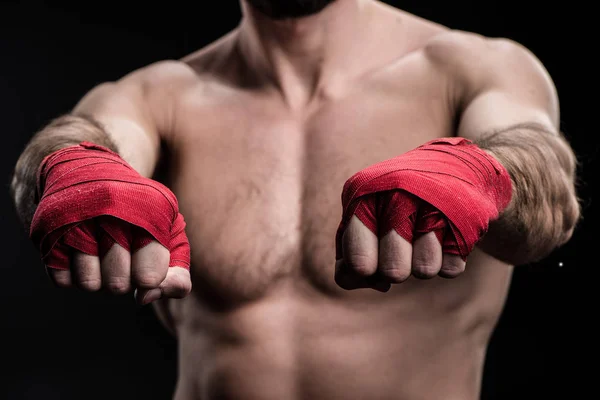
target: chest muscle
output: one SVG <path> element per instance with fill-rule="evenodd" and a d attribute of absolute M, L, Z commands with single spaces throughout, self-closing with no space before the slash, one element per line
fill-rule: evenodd
<path fill-rule="evenodd" d="M 307 118 L 297 118 L 251 101 L 227 107 L 217 106 L 202 119 L 189 117 L 189 121 L 174 148 L 170 169 L 170 186 L 179 199 L 181 211 L 185 218 L 192 251 L 192 276 L 195 289 L 204 296 L 232 303 L 254 300 L 264 295 L 282 280 L 299 279 L 330 293 L 338 290 L 332 280 L 335 259 L 334 236 L 342 213 L 340 197 L 344 182 L 353 174 L 369 165 L 398 155 L 436 137 L 451 135 L 449 116 L 443 113 L 444 107 L 429 96 L 419 96 L 407 86 L 406 92 L 392 93 L 359 89 L 340 98 L 322 102 Z"/>

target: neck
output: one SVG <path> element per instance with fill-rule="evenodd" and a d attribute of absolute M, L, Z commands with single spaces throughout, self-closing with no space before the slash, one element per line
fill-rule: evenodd
<path fill-rule="evenodd" d="M 239 44 L 242 54 L 252 71 L 259 80 L 266 82 L 279 90 L 288 105 L 292 107 L 304 105 L 310 102 L 323 86 L 331 84 L 332 80 L 341 79 L 344 71 L 348 72 L 353 59 L 360 56 L 357 54 L 358 42 L 364 37 L 367 15 L 366 6 L 369 0 L 336 0 L 319 13 L 301 18 L 274 20 L 262 14 L 242 0 L 243 17 L 239 29 Z"/>

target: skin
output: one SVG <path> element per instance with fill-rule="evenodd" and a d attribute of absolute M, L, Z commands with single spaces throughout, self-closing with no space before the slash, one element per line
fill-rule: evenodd
<path fill-rule="evenodd" d="M 179 377 L 174 399 L 478 399 L 486 348 L 507 296 L 513 265 L 538 259 L 570 238 L 579 212 L 573 185 L 574 156 L 559 134 L 558 100 L 550 77 L 533 54 L 514 42 L 454 31 L 374 1 L 337 0 L 315 15 L 299 19 L 272 20 L 242 1 L 243 17 L 239 27 L 216 42 L 180 60 L 156 63 L 93 89 L 74 107 L 72 118 L 92 117 L 103 125 L 118 152 L 142 175 L 162 180 L 177 196 L 192 250 L 192 269 L 168 268 L 169 251 L 155 242 L 131 255 L 116 244 L 103 260 L 84 254 L 74 255 L 71 271 L 47 270 L 57 286 L 124 293 L 134 290 L 140 304 L 153 303 L 159 317 L 179 342 Z M 393 231 L 378 239 L 355 216 L 344 235 L 344 258 L 335 262 L 334 235 L 341 217 L 340 194 L 345 180 L 367 166 L 394 157 L 437 137 L 460 136 L 477 140 L 487 133 L 526 123 L 537 128 L 508 129 L 506 136 L 536 143 L 542 136 L 551 161 L 525 157 L 510 146 L 485 149 L 507 166 L 525 165 L 524 171 L 545 170 L 561 196 L 547 196 L 547 186 L 530 188 L 541 199 L 559 197 L 562 202 L 548 205 L 551 212 L 542 215 L 519 204 L 519 190 L 509 206 L 464 263 L 459 257 L 445 254 L 432 232 L 408 243 Z M 517 246 L 508 239 L 521 219 L 535 231 Z M 17 204 L 26 194 L 15 177 L 13 188 Z M 513 175 L 514 186 L 531 177 Z M 50 128 L 40 138 L 58 134 Z"/>

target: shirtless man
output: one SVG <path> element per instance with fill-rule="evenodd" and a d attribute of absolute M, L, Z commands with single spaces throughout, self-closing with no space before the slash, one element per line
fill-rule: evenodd
<path fill-rule="evenodd" d="M 243 18 L 237 28 L 219 40 L 179 61 L 161 61 L 91 90 L 68 115 L 59 117 L 34 136 L 16 165 L 12 189 L 18 213 L 42 252 L 50 276 L 57 286 L 124 293 L 135 291 L 138 302 L 152 305 L 179 342 L 179 376 L 174 399 L 478 399 L 487 344 L 506 298 L 513 266 L 543 258 L 570 238 L 580 213 L 574 185 L 575 156 L 559 131 L 559 107 L 554 85 L 542 65 L 530 52 L 514 42 L 455 31 L 373 0 L 242 0 Z M 353 196 L 365 168 L 391 158 L 396 171 L 411 166 L 404 179 L 415 187 L 367 194 L 361 206 Z M 80 225 L 70 216 L 102 209 L 118 218 L 90 216 Z M 429 229 L 418 229 L 437 209 L 444 212 Z M 414 170 L 429 169 L 430 181 L 420 179 Z M 472 142 L 436 142 L 437 138 L 468 139 Z M 488 183 L 469 194 L 477 178 Z M 408 203 L 417 204 L 416 213 L 402 211 Z M 404 228 L 390 225 L 402 213 Z M 99 251 L 79 252 L 91 243 Z M 47 258 L 54 244 L 63 250 Z M 421 190 L 435 195 L 407 195 Z M 116 237 L 129 228 L 128 239 Z M 70 228 L 52 236 L 63 225 Z"/>

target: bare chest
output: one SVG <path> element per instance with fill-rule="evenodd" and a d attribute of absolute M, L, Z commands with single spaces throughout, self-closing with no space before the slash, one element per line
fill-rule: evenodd
<path fill-rule="evenodd" d="M 272 288 L 285 281 L 304 282 L 325 292 L 334 293 L 338 290 L 333 281 L 335 256 L 334 237 L 342 212 L 340 197 L 343 184 L 350 176 L 369 165 L 398 155 L 436 137 L 451 135 L 452 122 L 442 96 L 407 83 L 404 91 L 388 92 L 365 86 L 345 93 L 338 98 L 326 99 L 301 117 L 269 105 L 269 101 L 246 94 L 239 96 L 235 102 L 213 105 L 210 112 L 196 112 L 191 102 L 183 131 L 172 148 L 169 184 L 179 199 L 181 211 L 185 218 L 192 252 L 192 276 L 195 289 L 204 296 L 234 303 L 249 301 L 262 297 Z"/>

